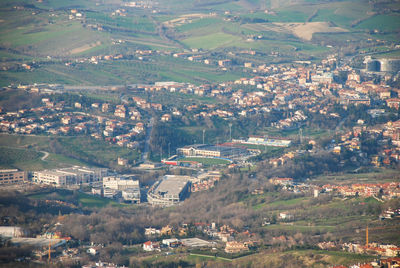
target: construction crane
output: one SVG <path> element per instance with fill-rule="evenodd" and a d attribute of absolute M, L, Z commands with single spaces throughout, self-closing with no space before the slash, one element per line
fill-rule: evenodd
<path fill-rule="evenodd" d="M 398 226 L 395 225 L 391 226 L 383 226 L 371 228 L 368 227 L 368 225 L 366 226 L 365 235 L 365 247 L 369 248 L 369 231 L 372 230 L 381 230 L 393 228 L 397 228 Z"/>
<path fill-rule="evenodd" d="M 48 257 L 48 261 L 50 264 L 51 258 L 51 240 L 49 240 L 49 244 Z"/>

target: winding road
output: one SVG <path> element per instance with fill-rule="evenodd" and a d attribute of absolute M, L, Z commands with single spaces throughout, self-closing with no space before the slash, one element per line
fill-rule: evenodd
<path fill-rule="evenodd" d="M 45 156 L 41 157 L 42 162 L 43 161 L 45 161 L 45 160 L 49 155 L 49 153 L 45 151 L 39 151 L 45 154 L 43 155 Z"/>

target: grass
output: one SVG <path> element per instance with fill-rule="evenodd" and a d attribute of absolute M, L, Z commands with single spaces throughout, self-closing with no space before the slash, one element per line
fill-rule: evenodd
<path fill-rule="evenodd" d="M 125 29 L 142 32 L 155 32 L 155 26 L 150 19 L 145 16 L 138 16 L 140 15 L 125 17 L 115 16 L 111 17 L 100 13 L 88 12 L 86 14 L 87 19 L 92 22 L 101 24 L 109 27 Z"/>
<path fill-rule="evenodd" d="M 321 225 L 323 226 L 317 225 L 299 225 L 294 222 L 293 225 L 287 225 L 283 224 L 275 225 L 277 224 L 272 225 L 268 225 L 264 227 L 268 230 L 281 230 L 288 231 L 305 233 L 310 232 L 318 232 L 322 233 L 331 232 L 335 230 L 336 230 L 337 226 L 331 226 Z"/>
<path fill-rule="evenodd" d="M 196 31 L 200 29 L 198 28 L 202 28 L 210 26 L 214 26 L 222 22 L 222 20 L 218 18 L 204 18 L 200 19 L 196 19 L 189 23 L 184 24 L 176 27 L 174 28 L 179 32 L 183 32 L 196 30 Z"/>
<path fill-rule="evenodd" d="M 358 29 L 367 29 L 372 30 L 377 29 L 381 31 L 392 31 L 390 32 L 397 31 L 400 27 L 400 16 L 394 15 L 377 15 L 363 21 L 358 25 L 355 27 Z"/>
<path fill-rule="evenodd" d="M 206 166 L 217 165 L 226 165 L 230 163 L 228 160 L 221 159 L 215 158 L 209 158 L 191 157 L 186 157 L 178 160 L 181 161 L 191 161 L 198 162 Z"/>
<path fill-rule="evenodd" d="M 0 43 L 12 48 L 26 51 L 26 53 L 36 57 L 39 55 L 45 56 L 50 55 L 68 55 L 73 49 L 81 47 L 85 45 L 90 45 L 99 41 L 104 43 L 105 39 L 103 33 L 93 31 L 83 27 L 79 21 L 69 21 L 66 15 L 60 12 L 53 12 L 57 16 L 49 20 L 49 13 L 32 16 L 32 14 L 13 11 L 6 17 L 6 24 L 0 24 Z M 27 46 L 30 49 L 26 50 Z"/>
<path fill-rule="evenodd" d="M 69 201 L 76 202 L 86 208 L 102 208 L 110 205 L 113 206 L 125 206 L 127 205 L 120 204 L 110 199 L 91 195 L 80 192 L 77 192 L 75 195 L 72 191 L 66 190 L 55 190 L 47 193 L 37 194 L 28 197 L 34 199 L 45 200 L 51 198 L 55 198 L 59 200 L 69 202 Z M 75 200 L 72 198 L 76 198 Z"/>
<path fill-rule="evenodd" d="M 268 206 L 275 207 L 284 206 L 297 205 L 302 202 L 310 199 L 307 197 L 299 197 L 301 198 L 297 198 L 285 200 L 281 200 L 274 202 L 268 204 Z"/>
<path fill-rule="evenodd" d="M 0 168 L 15 168 L 26 171 L 30 171 L 57 168 L 70 166 L 75 165 L 88 165 L 87 163 L 65 156 L 57 154 L 50 154 L 45 160 L 41 160 L 44 154 L 41 152 L 31 149 L 17 148 L 0 146 Z"/>
<path fill-rule="evenodd" d="M 273 127 L 266 127 L 262 133 L 260 134 L 262 135 L 266 135 L 269 137 L 284 137 L 288 138 L 297 139 L 299 136 L 299 129 L 281 130 L 277 129 Z M 328 136 L 331 132 L 328 130 L 311 128 L 307 127 L 302 127 L 303 135 L 305 137 L 311 138 L 313 139 L 317 139 Z"/>
<path fill-rule="evenodd" d="M 269 203 L 260 203 L 256 205 L 253 206 L 253 209 L 256 210 L 267 208 L 273 210 L 282 209 L 279 207 L 284 207 L 286 211 L 286 209 L 290 209 L 290 206 L 297 206 L 301 203 L 305 203 L 308 202 L 309 198 L 307 197 L 298 197 L 300 198 L 296 198 L 285 200 L 280 200 Z M 257 198 L 261 198 L 262 196 L 261 197 L 257 197 Z"/>
<path fill-rule="evenodd" d="M 166 92 L 154 92 L 150 97 L 152 102 L 159 103 L 163 103 L 163 105 L 173 105 L 178 108 L 180 108 L 190 103 L 209 104 L 213 104 L 217 102 L 217 99 L 210 97 L 200 96 L 193 94 L 187 94 L 176 92 L 170 92 L 164 91 Z M 189 130 L 193 133 L 196 131 L 202 130 L 204 128 L 198 127 L 184 127 L 183 130 Z M 148 96 L 144 93 L 136 93 L 133 95 L 146 98 Z"/>
<path fill-rule="evenodd" d="M 378 58 L 398 58 L 396 59 L 400 58 L 400 50 L 396 50 L 396 51 L 387 52 L 379 54 L 375 54 L 374 56 Z"/>
<path fill-rule="evenodd" d="M 232 80 L 242 77 L 242 73 L 236 72 L 224 72 L 219 70 L 214 66 L 210 66 L 199 63 L 195 63 L 185 60 L 177 60 L 171 57 L 159 56 L 154 56 L 151 61 L 129 60 L 124 60 L 109 62 L 101 62 L 98 64 L 80 63 L 73 67 L 69 67 L 62 64 L 43 65 L 31 71 L 6 71 L 2 72 L 2 78 L 0 81 L 0 86 L 6 86 L 12 83 L 32 84 L 33 83 L 54 83 L 78 85 L 119 85 L 133 83 L 144 83 L 149 84 L 158 81 L 165 81 L 188 82 L 196 84 Z M 153 64 L 155 60 L 158 64 Z"/>
<path fill-rule="evenodd" d="M 241 40 L 241 38 L 237 36 L 220 32 L 215 32 L 217 33 L 206 34 L 208 35 L 196 36 L 192 37 L 182 40 L 183 43 L 191 48 L 212 49 L 210 50 L 222 47 L 231 46 L 235 43 Z"/>
<path fill-rule="evenodd" d="M 219 260 L 223 262 L 230 262 L 233 260 L 227 258 L 211 256 L 207 255 L 200 254 L 190 253 L 188 257 L 187 258 L 188 260 L 193 261 L 196 263 L 210 260 L 211 259 L 215 260 Z"/>
<path fill-rule="evenodd" d="M 110 167 L 117 167 L 116 158 L 123 157 L 131 161 L 137 160 L 139 156 L 137 151 L 109 144 L 103 141 L 99 141 L 88 137 L 62 137 L 32 136 L 14 135 L 0 134 L 0 144 L 1 148 L 11 148 L 6 153 L 2 154 L 2 160 L 1 162 L 3 166 L 14 166 L 26 170 L 37 170 L 75 165 L 102 165 Z M 37 151 L 51 151 L 57 147 L 58 154 L 50 154 L 48 158 L 44 161 L 40 160 L 42 154 Z M 25 151 L 30 153 L 24 156 Z"/>
<path fill-rule="evenodd" d="M 282 252 L 272 253 L 263 251 L 254 255 L 244 257 L 233 261 L 233 265 L 239 267 L 243 266 L 260 267 L 277 267 L 283 265 L 293 267 L 325 267 L 337 265 L 344 265 L 348 266 L 354 264 L 368 262 L 374 260 L 377 256 L 364 255 L 339 251 L 330 251 L 306 249 L 308 250 L 290 250 Z"/>
<path fill-rule="evenodd" d="M 4 147 L 0 147 L 0 167 L 5 168 L 15 168 L 23 170 L 28 170 L 40 168 L 44 168 L 48 166 L 47 164 L 39 159 L 42 157 L 42 153 L 31 150 L 16 148 Z"/>
<path fill-rule="evenodd" d="M 372 170 L 366 170 L 366 172 L 356 173 L 335 174 L 331 175 L 322 175 L 315 178 L 313 180 L 314 183 L 321 184 L 329 183 L 336 184 L 340 184 L 363 183 L 379 183 L 390 182 L 395 181 L 399 179 L 399 175 L 397 170 L 386 168 L 375 168 Z"/>
<path fill-rule="evenodd" d="M 78 193 L 78 200 L 82 205 L 82 206 L 91 208 L 96 207 L 100 208 L 105 207 L 109 205 L 113 205 L 114 206 L 119 205 L 118 203 L 110 199 L 94 196 L 83 193 Z"/>

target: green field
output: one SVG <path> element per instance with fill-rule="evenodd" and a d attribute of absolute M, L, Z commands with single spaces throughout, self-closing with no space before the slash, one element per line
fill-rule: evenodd
<path fill-rule="evenodd" d="M 221 32 L 215 32 L 217 33 L 206 34 L 208 35 L 197 36 L 191 37 L 183 40 L 182 42 L 188 46 L 192 48 L 199 48 L 206 49 L 210 50 L 222 47 L 231 46 L 233 46 L 235 43 L 240 41 L 242 39 L 239 37 L 234 35 L 228 34 Z"/>
<path fill-rule="evenodd" d="M 37 136 L 11 135 L 0 134 L 0 147 L 3 153 L 0 164 L 3 168 L 14 167 L 24 170 L 38 170 L 76 165 L 117 167 L 117 157 L 123 157 L 131 161 L 137 160 L 139 156 L 137 151 L 109 144 L 103 141 L 99 141 L 88 137 L 59 137 Z M 51 153 L 45 160 L 39 159 L 44 155 L 38 151 L 46 151 Z"/>
<path fill-rule="evenodd" d="M 183 32 L 195 30 L 197 31 L 201 28 L 209 27 L 210 26 L 215 27 L 216 24 L 219 24 L 224 21 L 218 18 L 203 18 L 201 19 L 196 19 L 189 23 L 184 24 L 176 27 L 174 28 L 179 32 Z"/>
<path fill-rule="evenodd" d="M 374 30 L 375 29 L 383 31 L 397 31 L 400 27 L 400 16 L 396 15 L 378 15 L 370 18 L 361 22 L 360 24 L 356 26 L 356 28 L 363 29 L 370 29 Z"/>
<path fill-rule="evenodd" d="M 119 85 L 127 83 L 152 83 L 156 81 L 166 81 L 189 82 L 197 84 L 212 81 L 217 82 L 236 79 L 241 77 L 240 73 L 234 72 L 233 73 L 220 71 L 214 66 L 210 66 L 192 62 L 185 60 L 178 60 L 174 58 L 162 56 L 156 58 L 158 64 L 156 65 L 151 62 L 136 60 L 122 60 L 115 62 L 102 62 L 96 65 L 87 63 L 78 64 L 73 67 L 69 67 L 62 64 L 47 64 L 29 71 L 8 71 L 1 74 L 0 86 L 5 86 L 14 83 L 30 84 L 34 83 L 52 83 L 90 85 Z"/>
<path fill-rule="evenodd" d="M 209 158 L 191 157 L 186 157 L 178 160 L 182 162 L 185 161 L 189 161 L 198 162 L 206 166 L 219 165 L 226 165 L 230 163 L 228 160 L 221 159 L 215 158 Z"/>
<path fill-rule="evenodd" d="M 64 190 L 56 190 L 49 193 L 41 194 L 37 194 L 29 196 L 29 198 L 44 200 L 49 199 L 54 199 L 63 201 L 68 202 L 76 202 L 83 207 L 90 208 L 100 208 L 105 207 L 110 205 L 113 206 L 120 206 L 122 205 L 110 199 L 91 195 L 80 192 L 76 192 L 76 195 L 72 191 Z"/>
<path fill-rule="evenodd" d="M 303 1 L 292 3 L 285 1 L 275 3 L 256 0 L 234 1 L 184 1 L 170 0 L 166 3 L 160 3 L 160 13 L 153 13 L 149 10 L 137 9 L 133 12 L 126 12 L 125 16 L 112 15 L 115 6 L 97 5 L 91 1 L 71 1 L 67 4 L 57 0 L 45 1 L 41 3 L 21 0 L 17 2 L 3 1 L 0 10 L 0 59 L 8 68 L 0 73 L 0 87 L 12 84 L 50 83 L 91 85 L 98 84 L 105 85 L 131 83 L 152 83 L 156 81 L 167 81 L 188 82 L 197 84 L 232 80 L 247 75 L 241 71 L 229 72 L 221 72 L 217 67 L 186 61 L 178 62 L 170 56 L 151 56 L 141 62 L 135 57 L 123 60 L 110 62 L 101 62 L 97 65 L 86 63 L 80 63 L 75 66 L 65 66 L 65 62 L 81 57 L 112 54 L 130 55 L 138 49 L 148 49 L 172 52 L 180 52 L 190 48 L 198 48 L 208 52 L 222 53 L 211 60 L 221 59 L 228 50 L 250 49 L 264 53 L 263 57 L 249 59 L 239 53 L 233 57 L 240 62 L 250 60 L 258 64 L 266 62 L 283 62 L 295 59 L 318 59 L 334 51 L 325 46 L 331 44 L 347 47 L 350 41 L 358 43 L 369 38 L 385 40 L 391 42 L 397 42 L 396 30 L 400 27 L 399 16 L 392 12 L 374 14 L 372 5 L 351 1 L 329 2 Z M 313 42 L 303 42 L 288 31 L 273 31 L 260 25 L 276 22 L 307 22 L 327 21 L 350 30 L 350 32 L 341 34 L 316 33 Z M 162 22 L 180 18 L 188 14 L 188 22 L 170 27 L 163 27 Z M 32 61 L 41 62 L 30 71 L 15 68 L 22 63 L 31 63 Z M 84 16 L 80 19 L 68 19 L 72 8 L 78 9 Z M 29 3 L 29 8 L 15 9 L 13 3 Z M 204 18 L 189 14 L 210 14 L 211 9 L 217 13 Z M 279 52 L 280 56 L 276 58 L 269 56 L 273 52 Z M 122 44 L 113 44 L 113 40 L 122 40 Z M 391 4 L 385 3 L 388 9 L 393 8 Z M 369 48 L 359 47 L 360 52 Z M 381 33 L 372 33 L 377 28 Z M 266 15 L 265 9 L 271 11 Z M 104 28 L 98 30 L 98 25 Z"/>

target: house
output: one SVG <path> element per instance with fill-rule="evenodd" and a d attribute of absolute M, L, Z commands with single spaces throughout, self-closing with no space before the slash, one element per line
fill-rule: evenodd
<path fill-rule="evenodd" d="M 182 244 L 179 240 L 175 238 L 170 238 L 172 239 L 164 239 L 162 240 L 162 244 L 167 246 L 171 248 L 175 248 L 180 246 Z"/>
<path fill-rule="evenodd" d="M 169 114 L 165 114 L 161 117 L 161 121 L 164 122 L 166 122 L 171 120 L 171 115 Z"/>
<path fill-rule="evenodd" d="M 173 232 L 173 228 L 171 226 L 167 225 L 168 226 L 164 226 L 161 230 L 161 235 L 171 235 Z"/>
<path fill-rule="evenodd" d="M 99 254 L 99 248 L 95 247 L 90 247 L 87 251 L 87 253 L 92 255 L 94 256 Z"/>
<path fill-rule="evenodd" d="M 293 178 L 272 178 L 268 181 L 271 183 L 275 185 L 288 185 L 293 184 Z"/>
<path fill-rule="evenodd" d="M 248 251 L 249 249 L 247 245 L 241 242 L 233 241 L 229 242 L 226 242 L 225 251 L 227 253 L 240 253 L 238 252 Z"/>
<path fill-rule="evenodd" d="M 71 124 L 72 120 L 73 119 L 69 116 L 66 116 L 61 119 L 62 124 L 66 125 Z"/>
<path fill-rule="evenodd" d="M 400 98 L 392 98 L 390 99 L 386 99 L 387 106 L 391 108 L 399 109 L 400 105 Z"/>
<path fill-rule="evenodd" d="M 125 166 L 127 166 L 128 162 L 128 160 L 124 158 L 118 157 L 118 165 Z"/>
<path fill-rule="evenodd" d="M 279 214 L 279 218 L 283 220 L 292 220 L 294 217 L 294 215 L 287 212 L 282 212 Z"/>
<path fill-rule="evenodd" d="M 145 236 L 147 236 L 160 235 L 161 231 L 160 230 L 155 228 L 149 227 L 150 228 L 145 228 Z"/>
<path fill-rule="evenodd" d="M 146 241 L 148 242 L 143 243 L 143 250 L 146 251 L 150 252 L 156 250 L 160 250 L 160 246 L 158 242 Z"/>

